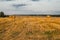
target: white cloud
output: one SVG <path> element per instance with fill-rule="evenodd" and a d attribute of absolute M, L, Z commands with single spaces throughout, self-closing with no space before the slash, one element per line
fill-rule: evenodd
<path fill-rule="evenodd" d="M 44 14 L 45 11 L 47 15 L 48 14 L 50 13 L 48 12 L 51 12 L 50 15 L 51 13 L 52 15 L 52 11 L 50 10 L 56 11 L 60 11 L 60 0 L 42 0 L 38 1 L 26 0 L 14 0 L 10 1 L 4 0 L 2 1 L 0 0 L 0 11 L 3 11 L 7 14 L 20 14 L 18 13 L 22 14 L 20 13 L 25 14 L 25 13 L 28 14 L 35 14 L 33 13 L 38 14 Z M 17 8 L 11 5 L 16 5 L 17 3 L 17 5 L 21 4 L 25 4 L 27 5 L 23 7 L 22 5 L 20 8 L 20 6 Z"/>

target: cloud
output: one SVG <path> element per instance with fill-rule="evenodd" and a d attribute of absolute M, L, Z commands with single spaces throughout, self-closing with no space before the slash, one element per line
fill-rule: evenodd
<path fill-rule="evenodd" d="M 41 1 L 39 0 L 30 0 L 33 1 Z"/>
<path fill-rule="evenodd" d="M 59 10 L 60 12 L 60 0 L 32 0 L 34 1 L 30 0 L 2 0 L 4 1 L 0 0 L 0 11 L 3 11 L 7 14 L 60 14 Z M 8 1 L 8 2 L 7 3 L 7 1 Z M 51 12 L 51 10 L 52 10 L 52 11 Z"/>
<path fill-rule="evenodd" d="M 13 4 L 12 6 L 16 8 L 23 7 L 27 5 L 25 4 Z"/>
<path fill-rule="evenodd" d="M 1 1 L 14 1 L 12 0 L 0 0 Z"/>

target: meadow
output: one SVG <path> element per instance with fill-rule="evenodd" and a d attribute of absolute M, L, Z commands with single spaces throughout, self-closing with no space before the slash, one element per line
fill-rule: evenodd
<path fill-rule="evenodd" d="M 40 16 L 11 16 L 7 17 L 4 18 L 2 16 L 0 19 L 0 40 L 60 40 L 60 17 L 56 17 L 44 16 L 46 17 Z"/>

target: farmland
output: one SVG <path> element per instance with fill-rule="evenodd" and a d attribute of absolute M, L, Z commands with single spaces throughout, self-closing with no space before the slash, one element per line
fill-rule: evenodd
<path fill-rule="evenodd" d="M 10 17 L 0 18 L 0 40 L 60 40 L 60 17 L 51 17 L 47 16 L 49 17 L 37 16 L 12 16 Z"/>

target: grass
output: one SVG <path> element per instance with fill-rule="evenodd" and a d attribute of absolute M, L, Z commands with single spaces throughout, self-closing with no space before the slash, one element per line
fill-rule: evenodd
<path fill-rule="evenodd" d="M 13 31 L 10 36 L 13 38 L 17 37 L 20 33 L 21 32 Z"/>
<path fill-rule="evenodd" d="M 58 35 L 60 35 L 60 23 L 59 25 L 60 21 L 59 22 L 60 18 L 60 17 L 54 17 L 56 18 L 52 17 L 47 17 L 33 16 L 16 16 L 15 18 L 13 17 L 9 17 L 5 18 L 7 17 L 3 18 L 0 18 L 0 40 L 60 40 L 60 36 Z M 59 36 L 59 38 L 57 37 Z M 10 37 L 11 37 L 11 38 L 10 39 Z M 55 39 L 55 37 L 56 37 L 56 38 Z"/>

